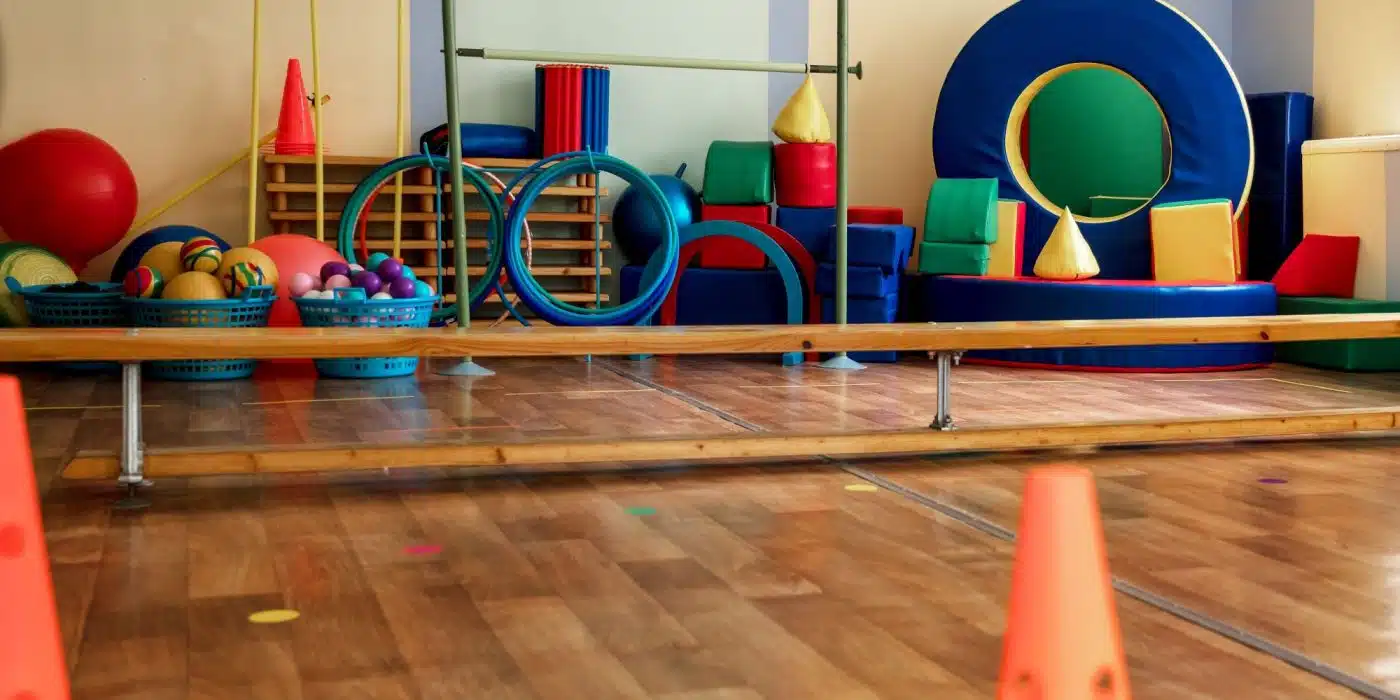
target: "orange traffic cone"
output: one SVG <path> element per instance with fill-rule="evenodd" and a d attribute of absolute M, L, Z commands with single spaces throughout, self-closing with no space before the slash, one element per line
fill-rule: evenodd
<path fill-rule="evenodd" d="M 0 608 L 0 682 L 0 697 L 42 700 L 68 700 L 70 692 L 43 530 L 25 417 L 18 379 L 0 376 L 0 466 L 10 487 L 0 489 L 0 595 L 6 602 Z"/>
<path fill-rule="evenodd" d="M 282 103 L 275 143 L 275 153 L 283 155 L 313 155 L 315 151 L 315 141 L 313 124 L 309 101 L 304 86 L 299 59 L 289 59 Z"/>
<path fill-rule="evenodd" d="M 1131 696 L 1093 478 L 1087 470 L 1065 467 L 1037 469 L 1027 476 L 1015 553 L 1012 585 L 997 700 L 1129 700 Z"/>

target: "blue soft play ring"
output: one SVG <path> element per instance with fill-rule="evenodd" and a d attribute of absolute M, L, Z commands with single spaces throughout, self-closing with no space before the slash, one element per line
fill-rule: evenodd
<path fill-rule="evenodd" d="M 675 219 L 662 191 L 649 176 L 622 160 L 611 156 L 579 152 L 559 154 L 542 160 L 522 171 L 507 185 L 506 192 L 514 191 L 517 185 L 524 182 L 506 218 L 504 248 L 505 266 L 513 286 L 524 303 L 542 319 L 553 325 L 584 326 L 626 325 L 636 323 L 650 317 L 659 309 L 675 277 L 680 246 Z M 537 198 L 555 181 L 578 174 L 604 172 L 617 176 L 655 201 L 663 212 L 665 233 L 661 247 L 649 261 L 659 266 L 660 274 L 650 280 L 633 300 L 610 308 L 590 308 L 564 302 L 551 295 L 531 274 L 522 250 L 522 232 L 526 215 Z"/>
<path fill-rule="evenodd" d="M 803 324 L 803 292 L 802 279 L 795 266 L 781 246 L 769 236 L 750 226 L 733 221 L 709 221 L 695 224 L 680 230 L 678 235 L 680 247 L 696 240 L 712 237 L 728 237 L 743 240 L 758 248 L 772 262 L 782 278 L 787 299 L 787 323 L 791 325 Z M 659 255 L 653 255 L 643 271 L 639 285 L 640 290 L 648 288 L 648 284 L 662 278 L 666 272 L 664 258 Z M 783 353 L 782 362 L 785 367 L 802 364 L 804 357 L 802 352 Z M 674 279 L 677 273 L 674 261 L 670 267 L 670 278 Z M 650 313 L 645 321 L 650 321 Z"/>
<path fill-rule="evenodd" d="M 1252 130 L 1244 95 L 1224 56 L 1202 30 L 1177 10 L 1158 0 L 1021 0 L 988 21 L 963 47 L 943 83 L 933 130 L 933 154 L 939 178 L 998 178 L 1001 198 L 1028 201 L 1024 239 L 1026 271 L 1031 268 L 1060 215 L 1039 203 L 1015 176 L 1008 149 L 1008 124 L 1030 85 L 1068 64 L 1090 63 L 1119 69 L 1137 80 L 1155 98 L 1169 127 L 1172 145 L 1171 173 L 1152 204 L 1204 199 L 1230 198 L 1239 212 L 1251 189 L 1254 154 Z M 1081 222 L 1082 231 L 1095 253 L 1105 279 L 1152 279 L 1149 208 L 1145 208 L 1115 221 Z"/>

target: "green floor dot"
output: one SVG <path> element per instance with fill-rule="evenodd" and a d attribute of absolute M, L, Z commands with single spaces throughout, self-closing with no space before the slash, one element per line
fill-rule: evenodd
<path fill-rule="evenodd" d="M 650 516 L 656 514 L 656 509 L 651 507 L 628 507 L 624 510 L 627 514 L 637 516 Z"/>

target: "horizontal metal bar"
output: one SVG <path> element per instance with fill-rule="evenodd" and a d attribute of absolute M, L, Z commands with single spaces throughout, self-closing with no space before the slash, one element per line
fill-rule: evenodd
<path fill-rule="evenodd" d="M 803 74 L 807 73 L 836 74 L 837 66 L 828 64 L 812 64 L 796 62 L 752 61 L 720 59 L 661 57 L 635 55 L 582 53 L 476 48 L 464 48 L 457 51 L 457 56 L 495 60 L 507 60 L 600 65 L 617 65 L 691 69 Z M 850 67 L 849 72 L 859 79 L 863 76 L 862 64 L 858 63 Z"/>

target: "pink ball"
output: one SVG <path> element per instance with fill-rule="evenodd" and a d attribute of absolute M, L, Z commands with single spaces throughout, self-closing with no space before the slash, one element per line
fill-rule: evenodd
<path fill-rule="evenodd" d="M 295 297 L 303 297 L 309 292 L 315 290 L 315 281 L 312 276 L 304 272 L 298 272 L 293 275 L 288 284 L 288 288 L 291 294 Z"/>
<path fill-rule="evenodd" d="M 339 288 L 352 286 L 350 280 L 347 276 L 337 274 L 331 276 L 324 281 L 324 290 L 333 290 Z"/>

